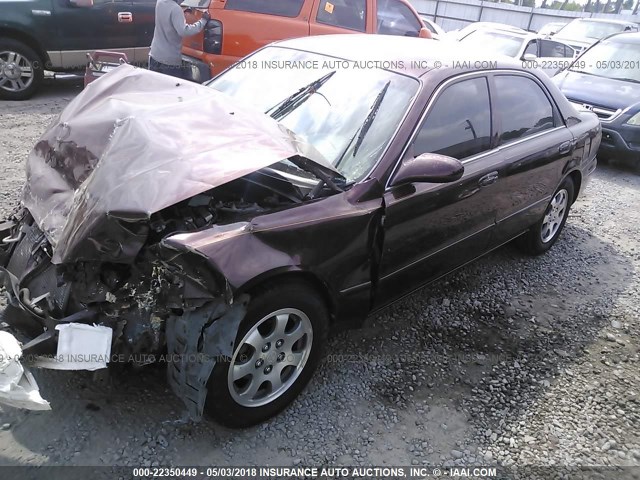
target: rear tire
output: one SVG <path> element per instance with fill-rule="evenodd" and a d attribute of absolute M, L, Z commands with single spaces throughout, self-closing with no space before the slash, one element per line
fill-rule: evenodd
<path fill-rule="evenodd" d="M 549 250 L 558 239 L 566 222 L 568 215 L 574 196 L 574 186 L 573 181 L 567 177 L 553 195 L 551 200 L 541 220 L 537 223 L 527 232 L 518 238 L 516 241 L 517 246 L 524 252 L 531 255 L 539 255 Z"/>
<path fill-rule="evenodd" d="M 7 100 L 24 100 L 33 96 L 40 87 L 44 78 L 44 71 L 42 59 L 34 50 L 27 45 L 19 41 L 8 38 L 0 38 L 0 99 Z"/>
<path fill-rule="evenodd" d="M 254 292 L 236 338 L 233 355 L 230 361 L 217 362 L 207 384 L 208 393 L 205 405 L 205 413 L 221 424 L 235 428 L 247 427 L 261 422 L 277 414 L 285 408 L 299 395 L 311 378 L 321 358 L 328 331 L 329 315 L 327 307 L 318 292 L 303 282 L 286 282 Z"/>

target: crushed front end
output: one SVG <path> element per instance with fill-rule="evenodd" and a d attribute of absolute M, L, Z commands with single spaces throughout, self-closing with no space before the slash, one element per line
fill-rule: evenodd
<path fill-rule="evenodd" d="M 246 310 L 247 297 L 232 298 L 223 279 L 210 270 L 197 253 L 176 251 L 157 243 L 146 246 L 131 264 L 105 262 L 78 262 L 56 265 L 51 262 L 52 247 L 27 210 L 23 210 L 15 218 L 0 225 L 0 278 L 9 302 L 2 318 L 23 341 L 22 358 L 26 365 L 53 369 L 92 370 L 106 367 L 108 363 L 125 362 L 143 365 L 160 358 L 167 358 L 169 384 L 186 403 L 191 418 L 200 418 L 206 395 L 206 382 L 216 360 L 222 356 L 230 357 L 238 326 Z M 107 332 L 108 348 L 90 343 L 100 332 Z M 70 336 L 65 327 L 79 325 L 84 327 Z M 29 408 L 27 404 L 13 404 Z"/>
<path fill-rule="evenodd" d="M 191 418 L 201 417 L 210 372 L 219 358 L 230 357 L 240 321 L 244 318 L 248 297 L 234 295 L 227 281 L 197 249 L 165 242 L 172 235 L 210 229 L 224 236 L 237 225 L 247 225 L 256 216 L 300 203 L 303 194 L 281 175 L 263 175 L 261 170 L 285 159 L 301 157 L 303 145 L 271 118 L 239 107 L 221 93 L 189 82 L 179 83 L 166 76 L 124 65 L 91 84 L 54 120 L 30 154 L 26 166 L 27 177 L 20 211 L 0 226 L 0 280 L 9 299 L 2 319 L 22 336 L 22 360 L 44 368 L 97 370 L 116 360 L 145 364 L 168 352 L 168 380 L 174 391 L 184 400 Z M 0 401 L 2 397 L 2 368 L 0 364 Z M 216 133 L 212 134 L 211 119 L 216 119 Z M 13 384 L 7 379 L 7 393 Z M 12 341 L 6 348 L 15 349 Z"/>

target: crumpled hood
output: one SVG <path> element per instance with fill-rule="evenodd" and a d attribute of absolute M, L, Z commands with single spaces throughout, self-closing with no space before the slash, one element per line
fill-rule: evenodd
<path fill-rule="evenodd" d="M 228 96 L 209 88 L 124 64 L 91 84 L 54 120 L 30 154 L 27 163 L 27 180 L 22 200 L 53 247 L 52 263 L 100 259 L 124 263 L 134 258 L 142 243 L 127 246 L 122 239 L 140 234 L 136 224 L 158 211 L 193 196 L 295 155 L 312 156 L 313 148 L 300 142 L 293 134 L 270 117 L 239 107 Z M 333 168 L 318 157 L 309 158 L 325 168 Z"/>

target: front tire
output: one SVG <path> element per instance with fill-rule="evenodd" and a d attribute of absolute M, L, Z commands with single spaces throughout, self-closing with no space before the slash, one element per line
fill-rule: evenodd
<path fill-rule="evenodd" d="M 536 224 L 527 232 L 518 238 L 516 242 L 519 248 L 526 253 L 532 255 L 539 255 L 549 250 L 558 239 L 566 222 L 568 215 L 574 196 L 574 186 L 573 182 L 570 178 L 566 178 L 554 194 L 541 220 Z"/>
<path fill-rule="evenodd" d="M 8 38 L 0 38 L 0 99 L 7 100 L 24 100 L 32 97 L 42 84 L 44 77 L 44 72 L 42 60 L 38 54 L 31 48 L 22 42 Z"/>
<path fill-rule="evenodd" d="M 291 403 L 307 385 L 320 361 L 327 336 L 329 316 L 326 305 L 317 291 L 304 283 L 292 283 L 288 282 L 254 292 L 247 313 L 240 326 L 235 342 L 233 355 L 230 361 L 217 362 L 207 384 L 208 394 L 205 405 L 205 413 L 223 425 L 236 428 L 247 427 L 261 422 L 277 414 Z"/>

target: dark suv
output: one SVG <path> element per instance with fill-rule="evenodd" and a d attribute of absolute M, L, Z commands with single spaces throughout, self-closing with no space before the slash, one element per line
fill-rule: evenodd
<path fill-rule="evenodd" d="M 579 108 L 590 110 L 597 114 L 602 124 L 602 142 L 598 153 L 599 157 L 625 161 L 640 169 L 640 33 L 622 33 L 610 36 L 596 43 L 573 62 L 570 67 L 553 78 L 554 82 L 571 102 Z"/>
<path fill-rule="evenodd" d="M 153 34 L 155 7 L 156 0 L 0 0 L 0 99 L 20 100 L 28 98 L 34 94 L 42 82 L 44 71 L 65 72 L 84 68 L 86 61 L 86 53 L 100 49 L 109 49 L 125 52 L 132 62 L 146 62 Z"/>

